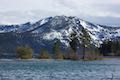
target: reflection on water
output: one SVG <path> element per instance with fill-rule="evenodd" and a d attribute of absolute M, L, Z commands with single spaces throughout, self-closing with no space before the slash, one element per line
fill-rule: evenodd
<path fill-rule="evenodd" d="M 44 61 L 46 60 L 40 60 L 24 61 L 6 60 L 0 60 L 0 80 L 120 80 L 120 60 L 115 60 L 93 61 L 89 61 L 85 62 L 81 61 L 60 61 L 50 60 Z"/>

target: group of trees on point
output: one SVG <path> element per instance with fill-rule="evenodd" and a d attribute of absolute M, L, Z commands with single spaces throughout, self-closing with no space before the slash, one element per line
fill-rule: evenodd
<path fill-rule="evenodd" d="M 52 57 L 45 48 L 41 49 L 40 52 L 40 53 L 38 57 L 40 59 L 53 59 L 51 58 L 56 59 L 64 59 L 64 56 L 61 50 L 60 46 L 60 42 L 59 41 L 55 42 L 55 43 L 53 47 L 53 52 L 54 56 Z M 25 59 L 32 59 L 33 55 L 33 49 L 27 46 L 20 46 L 22 47 L 17 47 L 16 51 L 17 55 L 18 58 Z"/>

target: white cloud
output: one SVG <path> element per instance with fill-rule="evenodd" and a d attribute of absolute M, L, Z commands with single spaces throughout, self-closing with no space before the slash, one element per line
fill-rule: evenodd
<path fill-rule="evenodd" d="M 0 0 L 0 23 L 3 22 L 17 23 L 21 23 L 29 21 L 35 21 L 41 18 L 48 17 L 48 16 L 61 15 L 76 16 L 84 18 L 91 17 L 107 17 L 105 18 L 111 17 L 116 18 L 120 18 L 120 9 L 118 9 L 120 6 L 120 0 Z"/>

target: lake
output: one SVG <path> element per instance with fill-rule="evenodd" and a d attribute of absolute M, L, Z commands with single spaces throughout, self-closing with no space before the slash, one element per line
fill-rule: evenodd
<path fill-rule="evenodd" d="M 120 80 L 120 60 L 110 60 L 92 61 L 77 61 L 55 60 L 0 60 L 0 80 Z"/>

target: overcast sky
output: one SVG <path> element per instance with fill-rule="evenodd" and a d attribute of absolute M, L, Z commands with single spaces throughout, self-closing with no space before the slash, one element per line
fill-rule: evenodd
<path fill-rule="evenodd" d="M 0 24 L 7 24 L 24 23 L 30 21 L 36 21 L 42 18 L 44 18 L 50 16 L 61 15 L 72 16 L 76 16 L 85 20 L 95 23 L 109 25 L 120 25 L 120 0 L 0 0 Z"/>

